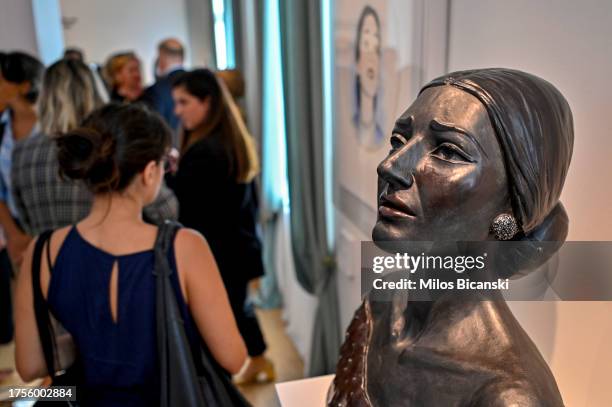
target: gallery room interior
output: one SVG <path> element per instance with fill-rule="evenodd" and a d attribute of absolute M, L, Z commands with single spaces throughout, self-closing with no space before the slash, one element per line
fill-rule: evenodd
<path fill-rule="evenodd" d="M 604 407 L 612 405 L 611 373 L 612 303 L 612 218 L 611 165 L 612 3 L 604 0 L 487 1 L 472 0 L 0 0 L 0 406 L 29 406 L 45 397 L 16 391 L 72 386 L 81 405 L 199 405 L 208 396 L 210 405 L 296 406 L 470 406 L 499 405 Z M 493 290 L 450 287 L 460 279 L 505 282 Z M 443 262 L 429 268 L 428 256 L 450 257 L 454 273 Z M 169 220 L 167 252 L 159 252 L 164 220 Z M 469 269 L 480 261 L 488 276 Z M 394 261 L 409 252 L 414 263 Z M 37 150 L 34 140 L 48 143 L 48 150 Z M 177 348 L 187 364 L 175 363 Z M 417 283 L 435 277 L 435 285 Z"/>

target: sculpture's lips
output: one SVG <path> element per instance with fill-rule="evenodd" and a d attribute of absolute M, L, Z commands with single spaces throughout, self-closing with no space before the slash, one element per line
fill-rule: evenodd
<path fill-rule="evenodd" d="M 399 218 L 416 217 L 415 213 L 400 199 L 390 193 L 389 195 L 382 195 L 380 198 L 378 211 L 381 216 L 391 218 Z"/>

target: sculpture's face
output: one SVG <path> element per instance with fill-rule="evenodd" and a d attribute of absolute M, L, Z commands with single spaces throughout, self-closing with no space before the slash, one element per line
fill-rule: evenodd
<path fill-rule="evenodd" d="M 501 213 L 511 211 L 508 188 L 502 153 L 486 110 L 476 97 L 451 86 L 439 86 L 425 90 L 407 110 L 397 119 L 391 140 L 392 149 L 389 154 L 378 166 L 378 219 L 372 233 L 373 241 L 475 241 L 491 239 L 490 226 L 494 218 Z"/>

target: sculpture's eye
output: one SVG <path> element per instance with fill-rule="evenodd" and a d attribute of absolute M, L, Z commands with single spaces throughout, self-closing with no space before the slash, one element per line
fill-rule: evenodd
<path fill-rule="evenodd" d="M 394 133 L 391 137 L 390 140 L 391 147 L 392 147 L 389 153 L 390 154 L 394 152 L 400 148 L 407 143 L 407 139 L 402 136 Z"/>
<path fill-rule="evenodd" d="M 442 160 L 455 163 L 470 163 L 474 161 L 470 156 L 459 147 L 453 143 L 445 142 L 436 147 L 432 154 L 435 157 Z"/>

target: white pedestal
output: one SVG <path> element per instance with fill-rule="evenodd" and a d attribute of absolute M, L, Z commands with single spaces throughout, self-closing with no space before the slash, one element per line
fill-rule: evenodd
<path fill-rule="evenodd" d="M 323 376 L 293 381 L 275 384 L 276 390 L 282 407 L 325 407 L 327 392 L 335 376 L 334 374 Z"/>

